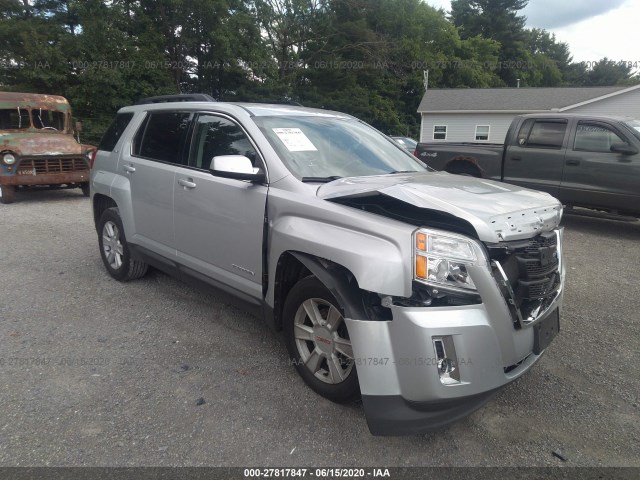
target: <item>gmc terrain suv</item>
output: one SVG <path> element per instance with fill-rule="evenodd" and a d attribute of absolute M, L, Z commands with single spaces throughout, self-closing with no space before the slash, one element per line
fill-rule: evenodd
<path fill-rule="evenodd" d="M 561 204 L 548 194 L 505 184 L 431 171 L 390 138 L 357 119 L 342 113 L 280 105 L 217 103 L 204 96 L 149 99 L 121 109 L 100 144 L 91 168 L 91 195 L 100 253 L 109 275 L 123 282 L 144 276 L 149 265 L 229 294 L 286 336 L 287 347 L 300 376 L 315 392 L 334 401 L 347 401 L 359 396 L 372 434 L 414 434 L 436 429 L 467 415 L 488 400 L 494 392 L 528 371 L 540 358 L 559 329 L 565 270 L 562 253 Z"/>

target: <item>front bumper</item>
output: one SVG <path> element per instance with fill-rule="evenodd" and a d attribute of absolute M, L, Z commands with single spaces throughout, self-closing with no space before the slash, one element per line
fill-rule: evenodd
<path fill-rule="evenodd" d="M 17 186 L 22 185 L 26 186 L 37 185 L 51 185 L 74 184 L 89 183 L 89 171 L 79 171 L 75 172 L 50 174 L 26 175 L 6 175 L 0 176 L 0 185 L 12 185 Z"/>
<path fill-rule="evenodd" d="M 544 352 L 534 353 L 534 327 L 561 308 L 563 297 L 562 287 L 545 314 L 524 328 L 516 328 L 506 302 L 489 271 L 481 268 L 473 273 L 474 281 L 483 300 L 483 304 L 449 307 L 391 307 L 393 321 L 346 320 L 353 349 L 365 412 L 371 433 L 378 435 L 395 435 L 418 434 L 441 428 L 467 415 L 484 404 L 500 388 L 524 374 L 539 360 Z M 457 381 L 442 380 L 438 360 L 443 354 L 435 349 L 435 339 L 445 339 L 450 347 L 446 356 L 451 357 L 457 369 Z"/>

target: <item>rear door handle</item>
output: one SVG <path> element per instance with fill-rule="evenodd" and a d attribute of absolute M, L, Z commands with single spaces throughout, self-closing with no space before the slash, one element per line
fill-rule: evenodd
<path fill-rule="evenodd" d="M 179 185 L 183 186 L 186 189 L 192 189 L 196 188 L 196 183 L 194 183 L 192 178 L 187 178 L 189 179 L 179 179 L 178 181 Z"/>
<path fill-rule="evenodd" d="M 511 157 L 511 160 L 516 161 L 520 161 L 521 159 L 521 157 Z"/>
<path fill-rule="evenodd" d="M 569 165 L 574 165 L 572 166 L 578 165 L 580 164 L 580 160 L 576 159 L 568 159 L 567 161 L 566 159 L 566 164 Z"/>
<path fill-rule="evenodd" d="M 123 167 L 126 173 L 132 173 L 136 171 L 135 167 L 134 167 L 131 165 L 124 165 L 124 167 Z"/>

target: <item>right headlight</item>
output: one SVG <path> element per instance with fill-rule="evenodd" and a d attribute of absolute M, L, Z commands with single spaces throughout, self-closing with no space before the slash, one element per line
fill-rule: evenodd
<path fill-rule="evenodd" d="M 5 164 L 9 165 L 13 165 L 15 163 L 16 159 L 16 157 L 11 153 L 5 153 L 3 156 L 3 160 Z"/>
<path fill-rule="evenodd" d="M 478 263 L 478 259 L 472 240 L 457 235 L 423 229 L 419 229 L 414 234 L 414 280 L 432 286 L 464 291 L 475 291 L 476 287 L 468 273 L 467 268 Z"/>

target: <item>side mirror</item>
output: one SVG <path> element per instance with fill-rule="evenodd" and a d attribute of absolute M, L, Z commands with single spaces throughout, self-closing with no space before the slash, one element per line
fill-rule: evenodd
<path fill-rule="evenodd" d="M 616 153 L 618 153 L 626 155 L 631 155 L 636 154 L 639 152 L 634 147 L 628 144 L 624 143 L 615 143 L 610 146 L 610 151 Z"/>
<path fill-rule="evenodd" d="M 259 168 L 253 167 L 250 159 L 245 156 L 239 155 L 226 155 L 213 157 L 210 168 L 211 173 L 216 176 L 233 179 L 242 180 L 247 180 L 253 183 L 259 183 L 265 181 L 265 173 Z"/>

